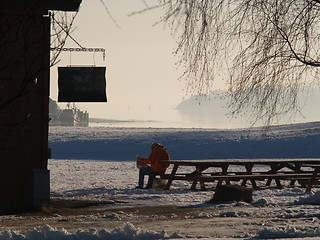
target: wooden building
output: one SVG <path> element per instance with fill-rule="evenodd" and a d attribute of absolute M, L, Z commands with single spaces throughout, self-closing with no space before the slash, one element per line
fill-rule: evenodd
<path fill-rule="evenodd" d="M 78 11 L 81 0 L 0 0 L 0 212 L 17 211 L 41 206 L 49 202 L 50 196 L 50 175 L 47 168 L 48 154 L 48 125 L 49 119 L 48 115 L 50 67 L 50 21 L 49 10 Z"/>

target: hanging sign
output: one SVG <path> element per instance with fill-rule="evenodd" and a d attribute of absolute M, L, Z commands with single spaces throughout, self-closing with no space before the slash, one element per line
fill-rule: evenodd
<path fill-rule="evenodd" d="M 106 91 L 106 80 L 105 75 L 106 71 L 106 67 L 58 67 L 58 89 L 59 87 L 58 100 L 60 102 L 107 102 Z"/>

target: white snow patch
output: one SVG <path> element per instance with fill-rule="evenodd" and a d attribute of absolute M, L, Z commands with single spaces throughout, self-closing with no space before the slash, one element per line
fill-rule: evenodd
<path fill-rule="evenodd" d="M 48 225 L 40 228 L 36 228 L 31 230 L 26 231 L 25 233 L 21 233 L 9 230 L 0 233 L 0 239 L 3 240 L 68 240 L 120 240 L 142 240 L 165 239 L 180 238 L 180 237 L 178 232 L 168 235 L 164 230 L 158 233 L 153 231 L 144 231 L 130 223 L 126 223 L 122 227 L 109 231 L 105 229 L 98 230 L 94 228 L 91 228 L 86 231 L 79 229 L 75 233 L 71 233 L 63 229 L 59 230 Z"/>
<path fill-rule="evenodd" d="M 320 205 L 320 191 L 316 191 L 318 192 L 310 192 L 309 195 L 304 197 L 304 196 L 299 198 L 299 200 L 295 201 L 295 204 L 309 204 Z"/>
<path fill-rule="evenodd" d="M 293 238 L 310 238 L 315 239 L 319 237 L 320 237 L 320 228 L 318 227 L 314 228 L 310 227 L 301 227 L 299 228 L 295 226 L 287 226 L 283 228 L 264 229 L 258 232 L 256 238 L 261 239 L 281 239 L 286 238 L 284 239 Z"/>

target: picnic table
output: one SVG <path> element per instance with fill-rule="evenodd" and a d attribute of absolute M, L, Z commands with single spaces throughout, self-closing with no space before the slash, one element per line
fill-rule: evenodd
<path fill-rule="evenodd" d="M 281 180 L 290 180 L 290 185 L 294 185 L 297 180 L 303 187 L 306 187 L 306 191 L 310 191 L 313 186 L 317 183 L 320 178 L 320 158 L 298 158 L 290 159 L 280 158 L 278 159 L 215 159 L 193 160 L 163 160 L 163 162 L 174 166 L 173 167 L 171 173 L 163 175 L 162 178 L 168 179 L 165 189 L 169 190 L 173 180 L 177 180 L 192 181 L 191 189 L 195 189 L 198 181 L 202 190 L 206 190 L 205 182 L 211 182 L 218 181 L 217 185 L 220 185 L 224 182 L 229 185 L 231 181 L 239 181 L 243 187 L 249 180 L 251 183 L 253 188 L 258 188 L 257 181 L 266 181 L 266 186 L 270 186 L 273 179 L 274 180 L 278 188 L 282 188 Z M 178 168 L 182 166 L 187 166 L 192 167 L 190 172 L 182 173 L 178 172 Z M 243 166 L 245 170 L 233 170 L 238 168 L 229 168 L 232 166 Z M 252 171 L 258 167 L 259 171 Z M 261 166 L 265 166 L 262 169 Z"/>

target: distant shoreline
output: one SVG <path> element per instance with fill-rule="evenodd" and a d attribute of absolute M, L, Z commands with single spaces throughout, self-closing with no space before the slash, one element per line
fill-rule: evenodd
<path fill-rule="evenodd" d="M 309 122 L 302 122 L 283 124 L 276 124 L 268 126 L 263 126 L 239 127 L 231 128 L 227 127 L 223 128 L 215 127 L 199 127 L 173 126 L 160 126 L 162 127 L 154 126 L 122 126 L 120 127 L 136 128 L 163 128 L 174 129 L 178 128 L 191 129 L 210 129 L 221 130 L 225 129 L 233 131 L 231 130 L 252 129 L 250 130 L 257 129 L 271 129 L 282 128 L 280 129 L 287 128 L 291 128 L 294 126 L 295 129 L 307 128 L 307 125 L 312 125 L 312 127 L 320 127 L 320 121 L 311 121 Z M 153 120 L 138 120 L 134 119 L 124 120 L 114 119 L 94 118 L 90 118 L 89 123 L 94 124 L 122 124 L 120 123 L 126 124 L 130 123 L 147 124 L 157 124 L 161 123 L 165 124 L 164 122 Z M 111 126 L 114 127 L 118 127 L 120 126 Z"/>
<path fill-rule="evenodd" d="M 136 122 L 155 123 L 160 121 L 150 120 L 137 120 L 133 119 L 125 120 L 111 119 L 95 118 L 90 118 L 89 122 L 92 123 L 125 123 Z"/>

